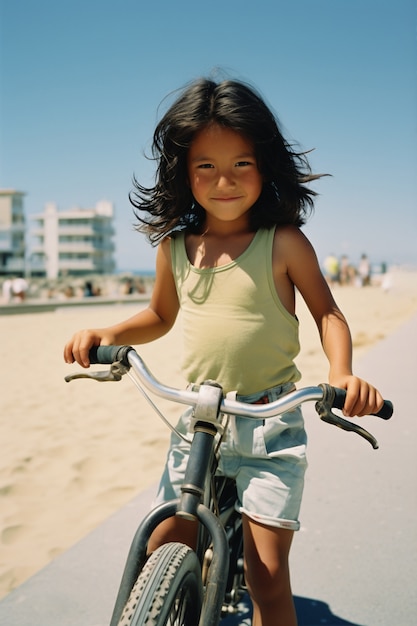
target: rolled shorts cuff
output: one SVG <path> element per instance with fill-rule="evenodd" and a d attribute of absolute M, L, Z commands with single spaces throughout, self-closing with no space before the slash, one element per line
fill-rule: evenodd
<path fill-rule="evenodd" d="M 300 528 L 300 522 L 297 520 L 291 520 L 280 518 L 271 517 L 264 515 L 258 514 L 247 510 L 243 506 L 238 507 L 238 511 L 242 514 L 246 515 L 250 519 L 260 524 L 267 526 L 289 530 L 294 531 L 298 531 Z"/>

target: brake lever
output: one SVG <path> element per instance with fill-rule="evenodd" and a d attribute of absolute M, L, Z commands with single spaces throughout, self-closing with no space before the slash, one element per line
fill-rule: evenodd
<path fill-rule="evenodd" d="M 378 449 L 379 445 L 375 437 L 362 427 L 338 416 L 331 411 L 329 406 L 322 402 L 318 402 L 316 405 L 316 410 L 321 420 L 325 422 L 336 426 L 346 431 L 354 432 L 356 433 L 365 439 L 372 445 L 373 449 Z"/>
<path fill-rule="evenodd" d="M 361 426 L 345 419 L 344 419 L 332 412 L 332 406 L 334 397 L 334 393 L 331 386 L 323 384 L 319 386 L 323 389 L 323 399 L 317 402 L 315 406 L 317 412 L 321 420 L 327 423 L 331 424 L 349 432 L 354 432 L 369 442 L 374 449 L 378 449 L 379 445 L 375 437 Z"/>
<path fill-rule="evenodd" d="M 110 365 L 110 369 L 105 371 L 97 371 L 89 373 L 79 372 L 65 376 L 65 381 L 69 382 L 76 379 L 86 378 L 95 380 L 99 382 L 117 381 L 121 380 L 123 375 L 129 371 L 129 367 L 127 367 L 120 362 L 116 361 Z"/>

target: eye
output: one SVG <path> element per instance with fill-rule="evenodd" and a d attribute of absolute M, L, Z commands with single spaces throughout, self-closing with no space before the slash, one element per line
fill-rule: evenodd
<path fill-rule="evenodd" d="M 252 165 L 253 164 L 249 161 L 240 161 L 235 164 L 235 167 L 243 167 Z"/>
<path fill-rule="evenodd" d="M 207 169 L 215 167 L 212 164 L 208 163 L 202 163 L 204 164 L 200 164 L 196 167 L 199 169 Z"/>

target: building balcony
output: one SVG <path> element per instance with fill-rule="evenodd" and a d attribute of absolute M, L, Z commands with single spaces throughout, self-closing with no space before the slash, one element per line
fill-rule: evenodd
<path fill-rule="evenodd" d="M 86 236 L 93 237 L 95 234 L 95 230 L 92 225 L 72 226 L 65 226 L 59 225 L 58 232 L 58 236 L 65 236 L 70 237 L 72 236 L 77 237 Z"/>
<path fill-rule="evenodd" d="M 35 228 L 37 227 L 33 228 L 32 228 L 30 232 L 31 232 L 32 236 L 39 238 L 43 238 L 45 235 L 45 229 L 41 227 Z"/>
<path fill-rule="evenodd" d="M 8 225 L 6 230 L 13 234 L 20 234 L 24 235 L 26 231 L 26 227 L 25 222 L 16 222 L 9 225 Z"/>
<path fill-rule="evenodd" d="M 23 274 L 25 271 L 25 262 L 24 258 L 20 257 L 12 257 L 7 259 L 4 265 L 0 265 L 0 269 L 3 274 L 7 273 L 8 274 Z"/>
<path fill-rule="evenodd" d="M 67 243 L 60 243 L 58 247 L 59 253 L 78 254 L 86 254 L 93 255 L 96 251 L 96 247 L 92 243 L 86 242 L 69 242 Z"/>
<path fill-rule="evenodd" d="M 59 224 L 58 229 L 58 236 L 97 236 L 110 237 L 115 234 L 115 229 L 110 225 L 99 224 L 95 223 L 96 224 L 67 225 Z"/>
<path fill-rule="evenodd" d="M 47 272 L 47 263 L 46 259 L 41 259 L 37 258 L 35 259 L 31 259 L 27 264 L 27 270 L 29 274 L 46 274 Z"/>
<path fill-rule="evenodd" d="M 92 258 L 88 259 L 67 259 L 59 261 L 59 273 L 86 272 L 97 272 L 100 268 L 97 267 L 97 265 Z"/>
<path fill-rule="evenodd" d="M 31 253 L 35 255 L 41 255 L 45 254 L 45 248 L 44 244 L 40 243 L 36 243 L 31 246 Z"/>

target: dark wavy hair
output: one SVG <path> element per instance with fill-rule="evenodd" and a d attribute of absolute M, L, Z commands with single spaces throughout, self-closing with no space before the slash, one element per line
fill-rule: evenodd
<path fill-rule="evenodd" d="M 291 224 L 301 226 L 313 208 L 316 193 L 303 184 L 322 176 L 312 174 L 305 152 L 295 152 L 280 131 L 278 120 L 255 90 L 244 83 L 234 80 L 227 80 L 217 83 L 209 79 L 200 79 L 187 86 L 159 122 L 153 135 L 152 156 L 157 164 L 155 186 L 150 188 L 143 187 L 134 176 L 133 182 L 134 188 L 129 195 L 137 220 L 136 229 L 146 234 L 153 245 L 174 231 L 183 230 L 196 233 L 203 231 L 206 212 L 194 199 L 187 181 L 187 153 L 195 135 L 210 124 L 217 124 L 242 134 L 253 143 L 258 167 L 264 181 L 260 197 L 250 210 L 250 226 L 254 231 L 261 227 Z"/>

